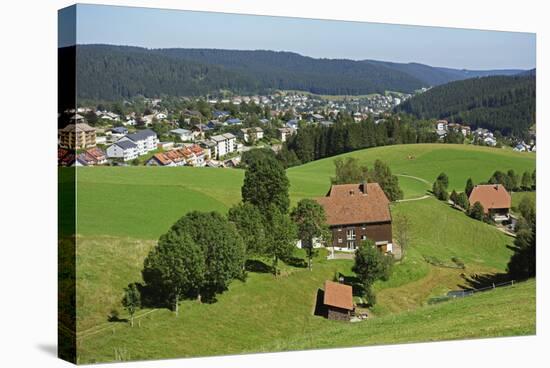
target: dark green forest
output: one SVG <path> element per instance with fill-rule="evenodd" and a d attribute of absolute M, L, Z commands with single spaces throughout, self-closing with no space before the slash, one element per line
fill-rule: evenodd
<path fill-rule="evenodd" d="M 416 63 L 404 64 L 367 60 L 357 61 L 342 59 L 316 59 L 289 52 L 280 52 L 261 50 L 248 51 L 209 49 L 149 49 L 137 47 L 104 45 L 78 45 L 77 50 L 77 94 L 80 99 L 111 101 L 126 99 L 140 95 L 146 97 L 175 96 L 201 96 L 207 94 L 219 94 L 224 90 L 239 94 L 267 93 L 274 90 L 301 90 L 317 94 L 338 95 L 359 95 L 389 91 L 412 92 L 420 88 L 485 74 L 515 74 L 521 70 L 483 71 L 473 71 L 439 68 Z"/>
<path fill-rule="evenodd" d="M 370 118 L 357 123 L 347 114 L 343 113 L 338 115 L 338 121 L 332 127 L 325 127 L 317 125 L 305 124 L 283 145 L 282 149 L 278 154 L 278 159 L 287 167 L 364 148 L 396 144 L 423 143 L 432 143 L 438 141 L 438 137 L 433 130 L 433 121 L 416 120 L 408 116 L 392 116 L 377 124 Z M 462 143 L 457 141 L 447 143 Z"/>
<path fill-rule="evenodd" d="M 494 131 L 498 130 L 504 135 L 524 136 L 531 125 L 535 124 L 536 84 L 534 72 L 529 72 L 519 76 L 495 76 L 457 81 L 435 87 L 404 102 L 395 110 L 412 114 L 418 118 L 428 119 L 426 118 L 446 119 L 451 122 L 466 123 L 473 128 L 486 128 Z"/>

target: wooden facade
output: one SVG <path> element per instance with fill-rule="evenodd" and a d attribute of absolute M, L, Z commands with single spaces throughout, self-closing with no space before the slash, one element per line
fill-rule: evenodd
<path fill-rule="evenodd" d="M 329 226 L 332 233 L 332 246 L 334 247 L 352 249 L 356 249 L 360 242 L 369 239 L 374 241 L 377 245 L 382 246 L 392 242 L 392 230 L 391 221 L 386 221 L 384 222 L 349 225 L 345 225 Z"/>

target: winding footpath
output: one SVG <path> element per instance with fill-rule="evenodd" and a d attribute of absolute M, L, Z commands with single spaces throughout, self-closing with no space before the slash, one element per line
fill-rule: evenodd
<path fill-rule="evenodd" d="M 397 176 L 401 177 L 405 177 L 417 180 L 424 183 L 428 186 L 428 190 L 430 188 L 431 184 L 430 182 L 422 178 L 410 175 L 402 174 L 394 174 Z M 422 195 L 424 196 L 411 198 L 406 199 L 396 200 L 396 202 L 403 202 L 416 201 L 426 199 L 430 197 L 430 195 Z"/>

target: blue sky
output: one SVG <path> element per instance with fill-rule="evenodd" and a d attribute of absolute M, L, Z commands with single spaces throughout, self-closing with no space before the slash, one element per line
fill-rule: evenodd
<path fill-rule="evenodd" d="M 77 10 L 77 32 L 76 43 L 81 44 L 100 43 L 139 46 L 150 48 L 182 47 L 187 48 L 260 49 L 296 52 L 303 55 L 320 58 L 372 59 L 399 62 L 419 62 L 434 66 L 474 69 L 534 68 L 536 63 L 536 38 L 534 33 L 503 32 L 370 23 L 259 16 L 112 6 L 79 4 Z M 63 34 L 72 21 L 64 21 L 62 15 L 60 22 L 60 45 L 72 44 L 75 40 Z"/>

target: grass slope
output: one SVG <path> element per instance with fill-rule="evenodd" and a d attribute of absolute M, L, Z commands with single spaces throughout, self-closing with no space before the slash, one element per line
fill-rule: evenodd
<path fill-rule="evenodd" d="M 240 200 L 240 191 L 244 174 L 243 170 L 206 168 L 96 167 L 78 169 L 77 177 L 78 189 L 78 233 L 88 235 L 110 235 L 149 239 L 155 239 L 183 214 L 191 210 L 216 210 L 224 212 L 229 207 Z M 338 157 L 352 156 L 371 166 L 377 158 L 387 162 L 395 173 L 415 176 L 432 182 L 441 171 L 445 171 L 450 177 L 450 189 L 462 190 L 468 177 L 472 177 L 476 183 L 488 179 L 496 169 L 506 170 L 512 168 L 518 172 L 535 169 L 535 155 L 528 153 L 519 153 L 507 150 L 465 145 L 430 144 L 377 147 L 345 154 Z M 333 157 L 288 169 L 288 175 L 291 184 L 290 193 L 293 204 L 302 198 L 325 195 L 330 185 L 330 177 L 334 174 Z M 424 182 L 407 177 L 399 177 L 406 199 L 424 195 L 428 187 Z M 415 156 L 414 160 L 409 160 L 408 156 Z"/>
<path fill-rule="evenodd" d="M 536 296 L 534 279 L 529 281 L 441 304 L 421 308 L 413 311 L 370 320 L 357 324 L 341 324 L 330 326 L 296 338 L 282 339 L 263 347 L 260 351 L 280 351 L 357 346 L 448 340 L 470 338 L 531 335 L 536 333 Z"/>
<path fill-rule="evenodd" d="M 427 299 L 468 285 L 468 279 L 478 275 L 491 275 L 504 271 L 511 252 L 507 247 L 513 240 L 489 225 L 471 219 L 434 198 L 392 204 L 392 214 L 403 213 L 411 218 L 411 239 L 404 261 L 397 263 L 389 281 L 376 283 L 378 302 L 368 322 L 355 325 L 343 324 L 312 316 L 316 291 L 337 272 L 352 276 L 350 260 L 327 261 L 323 250 L 314 263 L 314 271 L 285 265 L 282 278 L 260 273 L 250 273 L 247 282 L 235 281 L 215 304 L 200 304 L 195 301 L 184 301 L 179 319 L 169 310 L 143 310 L 140 327 L 130 328 L 127 323 L 107 322 L 107 315 L 115 308 L 125 317 L 120 305 L 123 287 L 132 282 L 139 281 L 143 258 L 155 243 L 155 239 L 186 211 L 197 209 L 223 211 L 239 200 L 243 171 L 230 169 L 129 167 L 125 168 L 78 168 L 78 203 L 77 302 L 78 353 L 80 363 L 205 355 L 230 354 L 262 350 L 269 351 L 355 344 L 374 344 L 534 333 L 534 286 L 519 286 L 508 293 L 497 291 L 446 304 L 427 306 Z M 431 181 L 442 169 L 449 174 L 451 185 L 461 185 L 470 174 L 476 181 L 488 178 L 494 170 L 513 168 L 518 172 L 534 168 L 534 155 L 478 147 L 442 145 L 417 145 L 384 147 L 350 153 L 369 163 L 380 157 L 390 163 L 394 172 L 416 176 Z M 288 169 L 293 200 L 325 194 L 333 170 L 331 158 Z M 401 177 L 401 184 L 409 198 L 424 194 L 427 186 L 419 180 Z M 427 255 L 449 264 L 453 256 L 460 258 L 466 265 L 465 270 L 436 267 L 424 262 Z M 408 160 L 407 155 L 415 155 L 415 160 Z"/>

